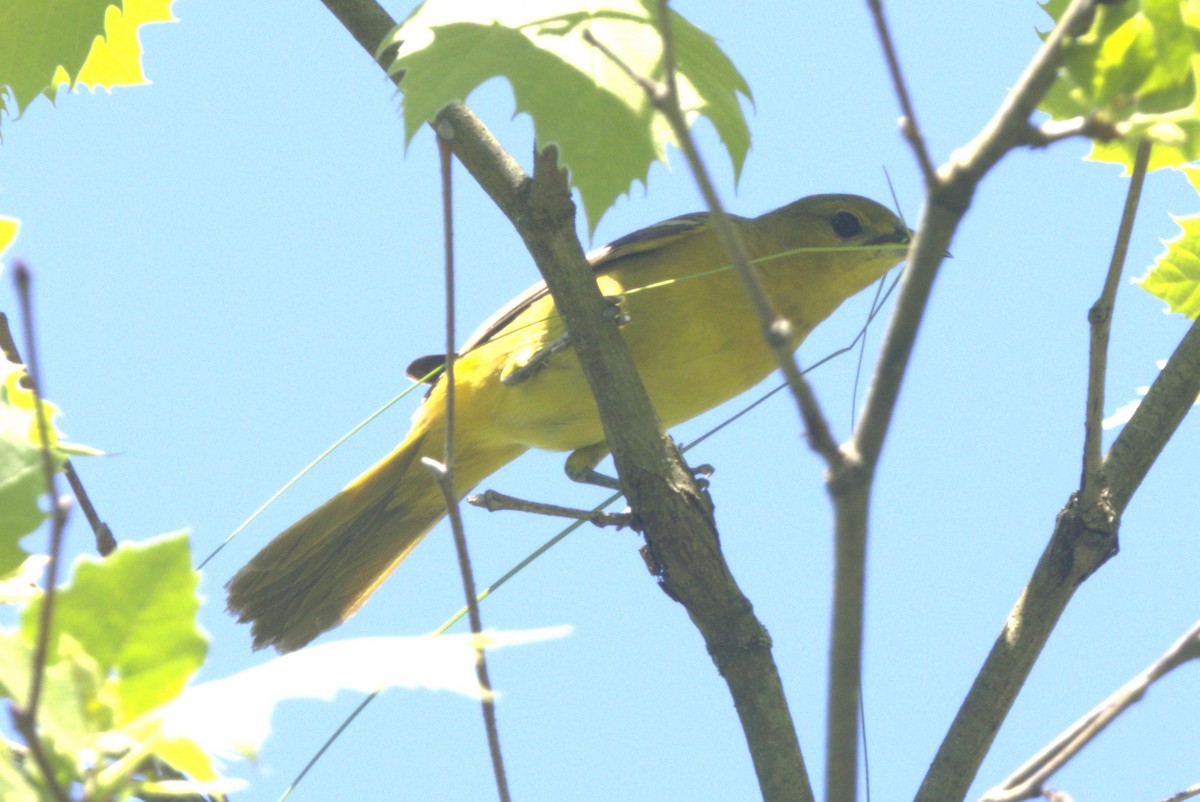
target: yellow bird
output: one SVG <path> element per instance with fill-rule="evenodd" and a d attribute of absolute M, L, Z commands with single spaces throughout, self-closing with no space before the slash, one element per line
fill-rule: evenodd
<path fill-rule="evenodd" d="M 445 514 L 444 501 L 421 457 L 444 458 L 445 379 L 437 378 L 403 442 L 334 497 L 276 537 L 228 583 L 228 608 L 242 622 L 251 622 L 254 648 L 297 649 L 350 617 Z M 588 256 L 600 288 L 613 305 L 614 316 L 663 425 L 672 427 L 738 395 L 764 380 L 777 367 L 752 309 L 705 213 L 670 219 L 622 238 Z M 455 362 L 456 489 L 464 493 L 531 447 L 568 452 L 567 473 L 578 480 L 596 480 L 594 468 L 608 452 L 595 404 L 546 285 L 540 283 L 501 309 L 467 341 Z M 794 325 L 793 349 L 846 299 L 870 284 L 903 259 L 911 233 L 891 211 L 869 199 L 851 195 L 818 195 L 802 199 L 756 218 L 734 218 L 774 308 Z M 440 356 L 415 361 L 408 372 L 419 379 L 441 364 Z"/>

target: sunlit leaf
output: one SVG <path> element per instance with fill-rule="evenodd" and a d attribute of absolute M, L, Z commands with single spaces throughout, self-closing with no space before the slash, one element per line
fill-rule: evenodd
<path fill-rule="evenodd" d="M 47 662 L 43 671 L 43 684 L 38 712 L 38 733 L 44 747 L 52 753 L 53 761 L 73 776 L 81 774 L 87 767 L 80 762 L 95 753 L 97 735 L 112 726 L 112 711 L 98 695 L 102 677 L 97 665 L 74 639 L 65 636 L 56 654 Z M 28 702 L 33 661 L 34 641 L 28 634 L 17 631 L 2 631 L 0 635 L 0 693 L 22 707 Z"/>
<path fill-rule="evenodd" d="M 173 20 L 170 10 L 172 0 L 67 0 L 6 0 L 0 15 L 0 109 L 16 117 L 38 96 L 44 94 L 53 99 L 60 84 L 74 85 L 78 82 L 96 88 L 146 83 L 140 64 L 141 50 L 137 31 L 144 24 Z M 6 103 L 4 89 L 13 103 L 11 109 Z"/>
<path fill-rule="evenodd" d="M 1152 169 L 1185 163 L 1200 157 L 1200 108 L 1197 104 L 1197 68 L 1196 45 L 1200 38 L 1200 14 L 1195 3 L 1182 3 L 1177 0 L 1134 0 L 1098 6 L 1090 29 L 1082 35 L 1066 38 L 1058 79 L 1039 107 L 1057 119 L 1092 117 L 1112 125 L 1121 136 L 1113 142 L 1097 142 L 1088 159 L 1132 165 L 1139 138 L 1148 137 L 1156 143 L 1151 162 Z M 1042 7 L 1057 21 L 1068 4 L 1065 0 L 1051 0 Z"/>
<path fill-rule="evenodd" d="M 48 560 L 47 556 L 38 554 L 27 557 L 21 565 L 14 571 L 6 576 L 0 577 L 0 604 L 15 604 L 28 602 L 43 592 L 38 584 L 42 577 Z"/>
<path fill-rule="evenodd" d="M 0 750 L 0 794 L 6 802 L 40 802 L 45 798 L 39 794 L 39 790 L 30 783 L 25 772 L 19 769 L 16 764 L 17 757 L 15 753 L 9 750 Z"/>
<path fill-rule="evenodd" d="M 1167 250 L 1157 258 L 1147 275 L 1138 280 L 1139 285 L 1149 293 L 1165 301 L 1172 312 L 1177 312 L 1194 319 L 1200 314 L 1200 216 L 1173 218 L 1183 229 L 1178 236 L 1166 242 Z"/>
<path fill-rule="evenodd" d="M 15 240 L 19 231 L 20 223 L 18 219 L 0 215 L 0 256 L 1 258 Z"/>
<path fill-rule="evenodd" d="M 106 691 L 115 697 L 120 725 L 176 696 L 203 661 L 208 643 L 194 623 L 200 603 L 196 591 L 199 576 L 192 569 L 186 534 L 159 537 L 142 543 L 123 543 L 107 558 L 83 557 L 76 563 L 71 581 L 56 594 L 52 649 L 60 634 L 67 634 L 78 641 L 99 666 L 107 680 Z M 21 627 L 27 634 L 36 631 L 40 601 L 25 609 Z"/>
<path fill-rule="evenodd" d="M 388 637 L 353 639 L 317 645 L 283 655 L 224 679 L 199 684 L 185 690 L 178 698 L 131 725 L 130 729 L 140 741 L 154 736 L 194 740 L 205 753 L 230 756 L 255 754 L 268 733 L 272 712 L 281 701 L 299 698 L 331 698 L 341 690 L 371 692 L 390 687 L 447 690 L 476 698 L 482 694 L 476 675 L 476 641 L 471 635 L 444 635 L 440 637 Z M 553 627 L 534 630 L 486 632 L 480 638 L 487 649 L 530 643 L 566 635 L 569 627 Z"/>
<path fill-rule="evenodd" d="M 23 366 L 11 364 L 0 358 L 0 430 L 0 576 L 6 576 L 18 569 L 28 555 L 18 544 L 19 539 L 35 529 L 45 520 L 46 516 L 39 503 L 46 492 L 45 468 L 33 392 L 21 384 L 25 373 Z M 58 409 L 48 402 L 42 402 L 48 421 L 51 459 L 55 469 L 61 469 L 66 456 L 58 447 L 58 438 L 53 423 Z"/>
<path fill-rule="evenodd" d="M 56 72 L 52 83 L 56 86 L 62 83 L 84 85 L 89 87 L 111 89 L 118 86 L 135 86 L 149 83 L 142 70 L 140 32 L 143 25 L 175 21 L 170 8 L 175 0 L 123 0 L 123 8 L 111 4 L 106 10 L 104 28 L 106 35 L 95 40 L 86 60 L 79 72 L 73 78 L 61 65 Z"/>
<path fill-rule="evenodd" d="M 46 2 L 42 0 L 12 0 L 4 5 L 3 23 L 0 27 L 0 88 L 8 87 L 16 107 L 8 110 L 15 116 L 40 94 L 49 93 L 53 98 L 52 79 L 61 65 L 69 75 L 77 75 L 85 62 L 96 37 L 103 35 L 105 11 L 111 0 L 76 0 L 72 2 Z M 0 110 L 5 108 L 3 98 L 0 94 Z"/>

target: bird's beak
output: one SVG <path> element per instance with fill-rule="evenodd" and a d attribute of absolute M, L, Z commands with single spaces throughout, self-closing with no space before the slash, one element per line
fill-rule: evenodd
<path fill-rule="evenodd" d="M 902 226 L 897 226 L 893 232 L 879 236 L 869 241 L 867 244 L 872 245 L 895 244 L 908 244 L 915 234 L 915 232 Z"/>

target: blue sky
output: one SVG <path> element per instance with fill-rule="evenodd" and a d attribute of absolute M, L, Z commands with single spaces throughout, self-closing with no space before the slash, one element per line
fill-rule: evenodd
<path fill-rule="evenodd" d="M 314 455 L 403 387 L 406 364 L 441 347 L 440 204 L 434 142 L 426 130 L 404 151 L 398 99 L 381 73 L 321 4 L 179 3 L 179 22 L 143 32 L 150 86 L 38 103 L 19 121 L 5 120 L 0 156 L 0 212 L 24 221 L 13 251 L 33 265 L 45 384 L 71 437 L 115 454 L 79 466 L 92 497 L 121 540 L 189 527 L 198 561 Z M 865 702 L 873 798 L 911 797 L 974 674 L 1028 577 L 1079 474 L 1088 308 L 1098 294 L 1127 184 L 1112 166 L 1084 163 L 1085 142 L 1007 157 L 980 188 L 937 285 L 879 472 L 871 526 Z M 503 696 L 498 715 L 514 794 L 521 800 L 754 799 L 754 776 L 728 695 L 682 610 L 656 589 L 630 533 L 582 529 L 487 602 L 483 620 L 495 628 L 573 624 L 569 639 L 497 653 L 491 673 Z M 676 9 L 718 38 L 754 89 L 753 146 L 738 188 L 707 127 L 700 138 L 730 209 L 751 216 L 814 192 L 854 192 L 888 203 L 887 170 L 906 218 L 915 222 L 921 201 L 920 175 L 895 125 L 898 112 L 864 5 L 681 3 Z M 1079 590 L 998 738 L 971 796 L 977 796 L 1158 655 L 1198 617 L 1200 547 L 1177 499 L 1191 497 L 1198 433 L 1188 419 L 1124 515 L 1121 553 Z M 780 396 L 701 446 L 693 461 L 714 463 L 713 491 L 723 545 L 733 570 L 771 636 L 807 761 L 820 788 L 831 570 L 830 514 L 819 460 L 806 449 L 790 402 Z M 925 3 L 888 9 L 921 124 L 937 162 L 968 141 L 989 118 L 1036 49 L 1046 18 L 1034 2 Z M 493 793 L 478 705 L 449 695 L 392 692 L 377 700 L 298 789 L 296 799 L 476 799 Z M 1185 666 L 1052 782 L 1082 800 L 1159 799 L 1197 780 L 1200 675 Z M 203 624 L 214 640 L 204 677 L 221 677 L 253 663 L 247 630 L 224 617 L 222 585 L 262 544 L 390 449 L 406 429 L 411 402 L 371 426 L 291 492 L 205 569 Z M 456 172 L 460 330 L 465 331 L 538 277 L 510 226 L 462 171 Z M 354 619 L 328 637 L 430 632 L 463 603 L 449 532 L 440 526 Z M 1150 381 L 1188 325 L 1126 282 L 1116 310 L 1108 387 L 1110 412 Z M 252 784 L 239 800 L 273 799 L 358 700 L 345 693 L 333 703 L 286 703 L 258 764 L 231 767 Z M 676 153 L 602 220 L 591 246 L 702 204 Z M 478 580 L 486 584 L 558 531 L 553 521 L 466 511 Z M 1125 276 L 1138 277 L 1177 229 L 1167 215 L 1194 213 L 1198 202 L 1179 175 L 1150 176 Z M 485 484 L 518 495 L 587 507 L 604 495 L 564 479 L 561 454 L 528 454 Z M 513 116 L 508 86 L 492 81 L 469 102 L 518 159 L 528 164 L 530 122 Z M 837 433 L 850 432 L 857 366 L 850 355 L 812 375 Z M 850 302 L 799 351 L 807 365 L 852 338 L 865 316 L 866 297 Z M 774 384 L 676 429 L 677 440 L 690 441 Z M 88 552 L 89 533 L 76 521 L 71 551 Z M 0 310 L 16 311 L 9 282 L 2 282 Z M 864 382 L 883 326 L 868 337 Z"/>

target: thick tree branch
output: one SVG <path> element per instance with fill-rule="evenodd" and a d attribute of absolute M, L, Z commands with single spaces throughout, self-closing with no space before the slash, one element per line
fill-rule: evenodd
<path fill-rule="evenodd" d="M 1107 481 L 1110 502 L 1118 513 L 1122 513 L 1152 466 L 1200 394 L 1200 322 L 1195 320 L 1106 455 L 1103 471 Z"/>
<path fill-rule="evenodd" d="M 931 289 L 951 239 L 968 208 L 976 188 L 988 171 L 1012 149 L 1029 144 L 1030 116 L 1055 80 L 1066 38 L 1087 29 L 1097 0 L 1073 0 L 994 116 L 971 143 L 954 153 L 927 187 L 926 203 L 908 259 L 908 267 L 859 427 L 852 442 L 853 452 L 861 455 L 865 473 L 873 472 L 886 437 Z M 1060 515 L 1049 544 L 941 746 L 916 798 L 925 802 L 963 798 L 1023 682 L 1076 587 L 1115 551 L 1117 516 L 1113 508 L 1102 502 L 1083 508 L 1073 499 Z"/>
<path fill-rule="evenodd" d="M 729 686 L 749 742 L 763 747 L 752 750 L 765 799 L 811 799 L 807 779 L 779 678 L 770 653 L 770 639 L 731 576 L 719 549 L 709 498 L 699 488 L 655 414 L 617 328 L 605 314 L 606 308 L 576 235 L 569 186 L 551 147 L 537 153 L 533 179 L 526 177 L 462 104 L 453 104 L 438 114 L 434 128 L 452 144 L 456 156 L 512 222 L 535 260 L 571 334 L 572 343 L 594 395 L 624 491 L 642 525 L 652 559 L 660 566 L 659 579 L 666 593 L 682 603 L 704 638 L 709 652 Z M 375 48 L 391 28 L 373 0 L 323 0 L 374 59 Z M 760 766 L 759 753 L 768 757 Z"/>

